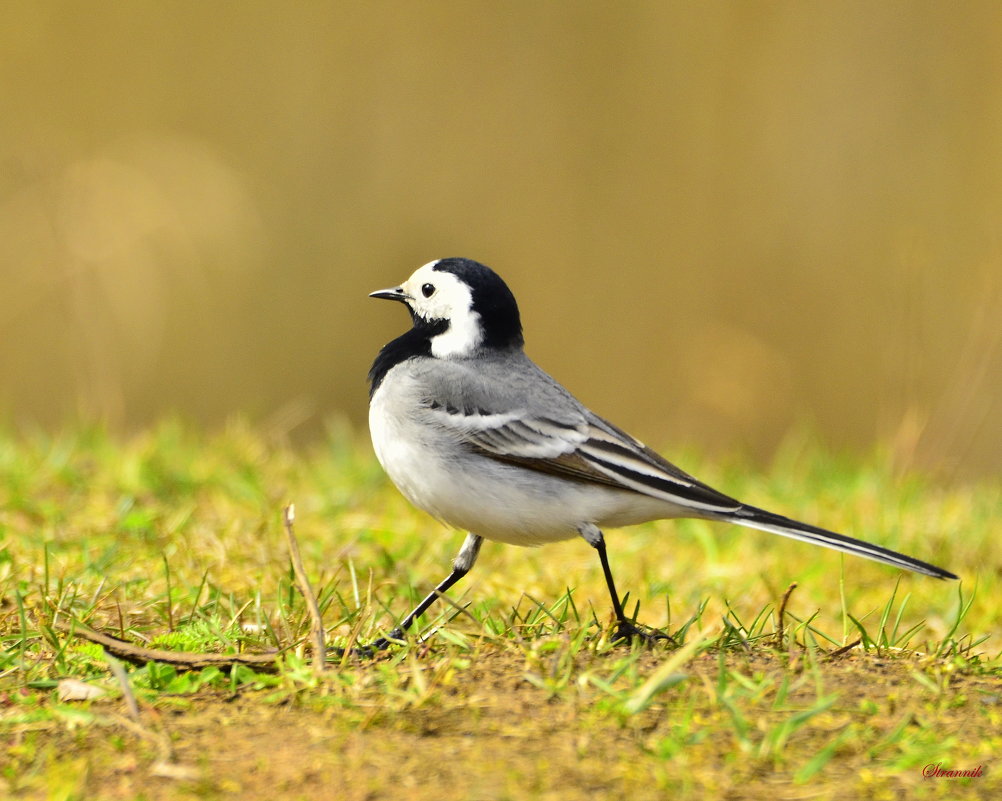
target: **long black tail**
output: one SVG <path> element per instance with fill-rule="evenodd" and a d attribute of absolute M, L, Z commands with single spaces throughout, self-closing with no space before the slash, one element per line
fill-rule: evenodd
<path fill-rule="evenodd" d="M 861 540 L 807 524 L 753 506 L 743 505 L 738 511 L 721 514 L 718 518 L 740 525 L 762 530 L 886 563 L 894 566 L 941 579 L 958 579 L 955 574 L 931 564 Z"/>

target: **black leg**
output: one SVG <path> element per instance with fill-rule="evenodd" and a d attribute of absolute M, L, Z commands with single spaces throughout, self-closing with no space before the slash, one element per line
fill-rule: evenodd
<path fill-rule="evenodd" d="M 635 622 L 626 617 L 614 581 L 602 532 L 595 525 L 588 525 L 581 528 L 581 534 L 598 552 L 617 623 L 614 640 L 630 640 L 638 639 L 648 644 L 660 639 L 671 640 L 669 636 L 661 632 L 651 632 L 640 629 Z"/>
<path fill-rule="evenodd" d="M 422 614 L 444 593 L 469 572 L 476 560 L 483 540 L 480 536 L 470 533 L 464 542 L 459 553 L 454 561 L 452 572 L 407 615 L 396 628 L 391 631 L 387 637 L 380 637 L 367 647 L 362 647 L 359 651 L 366 652 L 372 649 L 381 650 L 386 648 L 394 641 L 402 639 L 404 634 L 418 617 Z"/>
<path fill-rule="evenodd" d="M 607 585 L 609 591 L 614 613 L 620 626 L 627 622 L 615 584 L 610 565 L 608 560 L 604 537 L 600 534 L 598 541 L 594 546 L 598 552 Z"/>

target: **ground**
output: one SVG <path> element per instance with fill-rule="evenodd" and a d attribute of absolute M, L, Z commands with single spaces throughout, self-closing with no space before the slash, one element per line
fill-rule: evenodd
<path fill-rule="evenodd" d="M 879 454 L 868 460 L 837 458 L 803 442 L 772 465 L 764 484 L 740 461 L 689 468 L 749 500 L 848 530 L 867 529 L 885 543 L 960 573 L 960 584 L 913 576 L 766 535 L 696 522 L 655 524 L 609 535 L 613 568 L 639 620 L 672 634 L 672 643 L 614 645 L 599 564 L 587 544 L 571 542 L 534 550 L 487 546 L 475 571 L 422 622 L 424 636 L 373 655 L 332 652 L 322 676 L 313 671 L 307 609 L 291 578 L 281 519 L 284 502 L 296 500 L 298 537 L 332 648 L 370 640 L 389 629 L 443 574 L 460 539 L 415 512 L 387 484 L 362 443 L 342 429 L 311 451 L 274 441 L 242 424 L 212 437 L 169 423 L 127 440 L 94 429 L 0 440 L 0 796 L 18 799 L 426 799 L 901 798 L 995 798 L 1002 792 L 1002 674 L 994 529 L 1001 494 L 997 482 L 948 487 L 926 476 L 903 475 Z M 269 670 L 119 664 L 66 629 L 71 618 L 134 643 L 178 652 L 279 653 Z M 105 693 L 89 701 L 59 697 L 69 678 Z"/>

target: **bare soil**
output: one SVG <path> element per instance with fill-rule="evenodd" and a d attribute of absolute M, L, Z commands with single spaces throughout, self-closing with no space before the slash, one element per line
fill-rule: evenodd
<path fill-rule="evenodd" d="M 710 795 L 722 799 L 867 797 L 871 787 L 874 797 L 935 797 L 949 789 L 951 797 L 996 798 L 1000 786 L 988 763 L 986 777 L 961 783 L 923 779 L 921 764 L 888 775 L 888 766 L 865 749 L 850 747 L 836 755 L 826 769 L 804 786 L 791 784 L 796 766 L 779 759 L 757 760 L 739 752 L 733 736 L 714 735 L 700 741 L 699 732 L 725 732 L 709 702 L 687 709 L 669 691 L 661 704 L 630 718 L 600 709 L 601 695 L 584 687 L 571 704 L 565 694 L 559 702 L 524 678 L 525 659 L 516 652 L 483 650 L 432 703 L 388 712 L 378 704 L 346 706 L 321 695 L 290 695 L 286 702 L 267 702 L 258 692 L 232 696 L 216 691 L 141 710 L 146 728 L 169 736 L 173 753 L 170 764 L 162 764 L 156 742 L 124 727 L 63 725 L 34 731 L 29 725 L 9 735 L 0 754 L 14 755 L 16 779 L 9 785 L 15 799 L 196 799 L 239 798 L 247 801 L 318 798 L 369 801 L 387 798 L 426 801 L 509 799 L 658 799 Z M 804 736 L 818 742 L 797 742 L 797 751 L 810 753 L 859 716 L 860 701 L 867 699 L 893 718 L 896 698 L 912 693 L 914 666 L 906 659 L 884 659 L 862 654 L 843 657 L 824 666 L 824 693 L 839 693 L 838 704 Z M 990 677 L 957 676 L 951 680 L 951 697 L 968 699 L 953 712 L 930 703 L 908 726 L 935 726 L 944 741 L 959 738 L 976 743 L 997 739 L 1002 683 Z M 786 671 L 781 658 L 766 653 L 727 658 L 728 665 L 751 677 Z M 693 742 L 680 752 L 665 754 L 659 748 L 676 718 L 692 715 Z M 688 664 L 689 683 L 706 686 L 708 698 L 719 669 L 718 656 L 708 653 Z M 108 701 L 105 713 L 125 716 L 124 704 Z M 652 670 L 665 656 L 653 652 L 644 656 Z M 65 770 L 51 771 L 53 751 Z M 994 706 L 994 714 L 971 714 L 985 708 Z"/>

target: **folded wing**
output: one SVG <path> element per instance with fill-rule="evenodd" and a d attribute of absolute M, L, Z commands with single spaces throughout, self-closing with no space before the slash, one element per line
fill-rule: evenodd
<path fill-rule="evenodd" d="M 740 503 L 700 482 L 624 432 L 579 406 L 558 409 L 548 414 L 534 413 L 525 407 L 493 412 L 473 405 L 432 400 L 427 402 L 426 409 L 436 423 L 479 452 L 502 462 L 569 479 L 640 493 L 693 509 L 694 513 L 727 513 L 740 509 Z"/>

